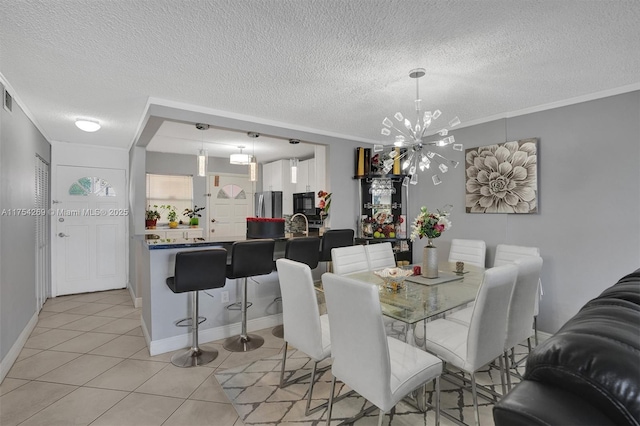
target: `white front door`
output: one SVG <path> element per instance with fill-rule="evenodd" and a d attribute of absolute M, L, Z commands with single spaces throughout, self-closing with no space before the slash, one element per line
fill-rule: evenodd
<path fill-rule="evenodd" d="M 128 213 L 126 209 L 126 179 L 124 170 L 118 169 L 66 166 L 56 166 L 56 192 L 52 199 L 52 208 L 53 250 L 55 262 L 55 271 L 54 296 L 59 295 L 99 291 L 126 287 L 125 261 L 126 257 L 126 224 Z"/>
<path fill-rule="evenodd" d="M 209 235 L 212 237 L 219 237 L 242 236 L 246 235 L 246 217 L 253 216 L 254 195 L 253 183 L 249 179 L 248 175 L 226 175 L 218 174 L 209 176 L 209 206 L 208 210 L 209 228 Z"/>

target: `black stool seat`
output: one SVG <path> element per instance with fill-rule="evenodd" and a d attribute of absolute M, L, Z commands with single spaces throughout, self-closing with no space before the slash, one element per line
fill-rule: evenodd
<path fill-rule="evenodd" d="M 243 278 L 243 286 L 241 306 L 242 316 L 242 330 L 240 336 L 230 337 L 224 342 L 223 347 L 232 352 L 247 352 L 258 348 L 264 344 L 264 340 L 261 336 L 247 334 L 247 277 L 270 274 L 274 269 L 273 258 L 275 243 L 274 239 L 251 239 L 253 240 L 240 241 L 233 243 L 231 251 L 231 264 L 227 266 L 226 273 L 226 277 L 232 279 Z"/>
<path fill-rule="evenodd" d="M 224 287 L 226 280 L 226 267 L 227 251 L 222 248 L 214 248 L 214 249 L 183 252 L 176 253 L 175 269 L 174 276 L 166 279 L 167 286 L 175 293 L 192 292 L 191 311 L 192 346 L 189 350 L 174 354 L 171 359 L 172 363 L 179 367 L 192 367 L 206 364 L 214 360 L 218 354 L 217 350 L 209 351 L 202 351 L 198 345 L 198 329 L 199 323 L 198 318 L 199 302 L 198 291 Z"/>
<path fill-rule="evenodd" d="M 302 263 L 307 264 L 311 269 L 315 269 L 318 266 L 320 255 L 319 249 L 321 240 L 317 237 L 301 237 L 297 238 L 293 238 L 288 240 L 285 246 L 285 258 Z M 278 325 L 272 330 L 272 334 L 277 337 L 284 338 L 283 325 Z M 281 300 L 281 296 L 274 300 L 277 301 Z"/>

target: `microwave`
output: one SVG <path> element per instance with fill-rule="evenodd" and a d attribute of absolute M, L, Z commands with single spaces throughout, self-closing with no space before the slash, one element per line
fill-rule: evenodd
<path fill-rule="evenodd" d="M 302 213 L 310 219 L 315 218 L 317 215 L 319 218 L 319 209 L 315 205 L 315 192 L 306 192 L 304 193 L 293 193 L 293 214 Z"/>

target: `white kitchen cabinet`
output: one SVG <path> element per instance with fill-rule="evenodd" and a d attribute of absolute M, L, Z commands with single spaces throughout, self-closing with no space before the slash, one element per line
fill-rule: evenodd
<path fill-rule="evenodd" d="M 317 192 L 316 183 L 316 174 L 315 159 L 310 159 L 308 160 L 300 161 L 298 167 L 298 177 L 295 189 L 295 193 L 313 192 Z"/>
<path fill-rule="evenodd" d="M 281 191 L 283 194 L 283 207 L 282 205 L 283 214 L 293 214 L 293 199 L 292 194 L 295 192 L 296 184 L 291 183 L 290 163 L 288 159 L 286 160 L 280 160 L 270 163 L 263 164 L 263 191 Z"/>

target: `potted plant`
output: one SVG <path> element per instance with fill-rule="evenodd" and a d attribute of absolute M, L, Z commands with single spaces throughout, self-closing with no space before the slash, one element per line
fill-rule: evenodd
<path fill-rule="evenodd" d="M 145 223 L 145 225 L 147 229 L 155 229 L 156 227 L 157 221 L 161 216 L 157 209 L 159 209 L 157 205 L 152 206 L 150 204 L 146 210 Z"/>
<path fill-rule="evenodd" d="M 169 211 L 167 217 L 169 221 L 169 227 L 172 228 L 177 228 L 178 224 L 177 219 L 177 213 L 175 209 L 175 206 L 167 205 L 164 207 Z"/>
<path fill-rule="evenodd" d="M 195 228 L 199 227 L 199 217 L 201 217 L 200 211 L 204 210 L 204 207 L 199 207 L 195 204 L 193 209 L 186 208 L 183 213 L 183 215 L 189 217 L 189 223 L 190 227 Z"/>

